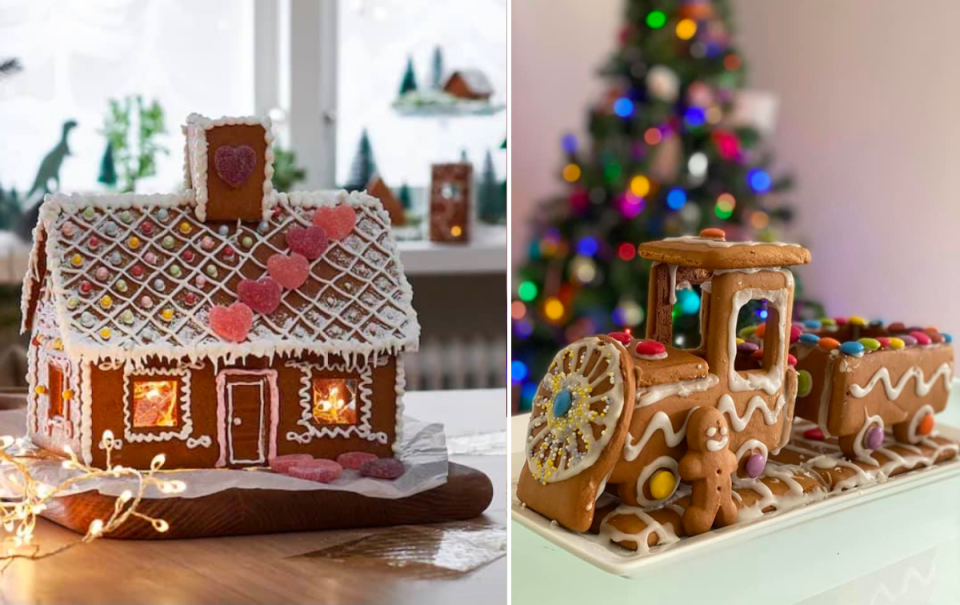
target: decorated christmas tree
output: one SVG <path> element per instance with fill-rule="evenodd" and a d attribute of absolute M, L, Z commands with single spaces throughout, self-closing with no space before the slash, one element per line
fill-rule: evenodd
<path fill-rule="evenodd" d="M 761 132 L 741 117 L 740 92 L 745 84 L 745 61 L 733 44 L 729 1 L 721 0 L 628 0 L 618 46 L 600 73 L 608 84 L 604 96 L 588 111 L 589 142 L 567 135 L 560 141 L 567 158 L 560 175 L 568 184 L 565 195 L 545 201 L 538 211 L 527 263 L 518 271 L 511 313 L 513 320 L 512 381 L 519 389 L 521 409 L 528 409 L 537 384 L 558 349 L 584 336 L 626 329 L 643 334 L 650 263 L 637 257 L 638 243 L 697 232 L 709 226 L 726 230 L 728 240 L 776 240 L 793 214 L 783 198 L 791 179 L 773 173 L 771 152 L 764 145 Z M 699 296 L 691 290 L 680 290 L 674 313 L 675 346 L 688 347 L 699 341 Z M 796 318 L 822 315 L 820 306 L 804 300 L 798 283 Z M 751 311 L 760 322 L 766 312 L 759 302 Z"/>
<path fill-rule="evenodd" d="M 401 96 L 409 92 L 412 92 L 417 90 L 416 76 L 415 75 L 412 59 L 412 57 L 408 59 L 402 80 L 399 93 Z"/>

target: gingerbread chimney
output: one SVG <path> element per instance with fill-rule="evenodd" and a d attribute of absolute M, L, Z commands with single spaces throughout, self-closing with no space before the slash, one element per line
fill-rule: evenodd
<path fill-rule="evenodd" d="M 202 221 L 258 221 L 262 220 L 265 201 L 273 192 L 272 180 L 274 155 L 272 149 L 273 138 L 269 118 L 245 117 L 232 118 L 228 117 L 213 120 L 197 114 L 191 114 L 184 129 L 186 137 L 186 167 L 187 187 L 195 190 L 197 218 Z"/>

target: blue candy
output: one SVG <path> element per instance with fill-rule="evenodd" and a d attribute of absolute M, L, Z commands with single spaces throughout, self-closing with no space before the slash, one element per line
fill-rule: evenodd
<path fill-rule="evenodd" d="M 817 344 L 820 338 L 820 337 L 814 334 L 810 333 L 802 333 L 799 339 L 799 341 L 808 344 Z"/>
<path fill-rule="evenodd" d="M 818 330 L 822 328 L 822 325 L 820 321 L 814 319 L 811 319 L 803 321 L 803 325 L 807 328 L 813 330 Z"/>
<path fill-rule="evenodd" d="M 859 355 L 863 353 L 865 349 L 864 345 L 859 342 L 855 341 L 847 341 L 841 344 L 840 349 L 844 354 L 851 355 Z"/>
<path fill-rule="evenodd" d="M 553 415 L 556 417 L 560 417 L 566 415 L 569 411 L 572 405 L 573 395 L 567 390 L 565 389 L 560 391 L 554 396 L 553 405 Z"/>
<path fill-rule="evenodd" d="M 941 333 L 941 335 L 944 339 L 945 344 L 946 343 L 951 343 L 952 341 L 952 336 L 949 334 L 945 333 Z"/>

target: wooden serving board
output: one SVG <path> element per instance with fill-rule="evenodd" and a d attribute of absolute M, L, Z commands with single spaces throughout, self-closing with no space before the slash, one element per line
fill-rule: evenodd
<path fill-rule="evenodd" d="M 469 519 L 481 515 L 492 501 L 493 487 L 489 478 L 480 471 L 450 462 L 447 483 L 434 489 L 401 499 L 377 499 L 350 492 L 326 490 L 298 491 L 234 488 L 199 498 L 144 499 L 137 510 L 149 516 L 166 520 L 171 525 L 168 532 L 158 533 L 145 521 L 133 518 L 105 537 L 116 539 L 149 540 L 194 538 L 371 527 L 408 524 L 422 524 Z M 41 516 L 83 535 L 95 518 L 106 519 L 113 511 L 116 498 L 95 491 L 53 499 Z"/>

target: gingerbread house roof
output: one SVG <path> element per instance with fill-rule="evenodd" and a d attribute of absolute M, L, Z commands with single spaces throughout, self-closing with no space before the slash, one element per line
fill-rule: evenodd
<path fill-rule="evenodd" d="M 205 223 L 196 218 L 194 190 L 172 195 L 48 195 L 41 209 L 22 297 L 24 330 L 30 328 L 45 283 L 66 354 L 96 360 L 131 360 L 138 364 L 153 356 L 163 359 L 213 359 L 228 362 L 250 355 L 266 356 L 301 353 L 362 355 L 394 353 L 417 348 L 420 329 L 388 216 L 377 199 L 362 192 L 271 193 L 261 223 Z M 349 205 L 357 215 L 354 227 L 337 239 L 331 238 L 321 256 L 309 262 L 309 272 L 302 286 L 282 291 L 279 307 L 269 314 L 254 312 L 250 331 L 240 343 L 227 341 L 211 329 L 210 314 L 214 306 L 228 306 L 238 301 L 237 286 L 243 280 L 257 280 L 267 275 L 267 260 L 276 255 L 289 255 L 286 237 L 288 229 L 310 227 L 317 208 Z"/>
<path fill-rule="evenodd" d="M 667 264 L 715 270 L 724 270 L 789 266 L 809 263 L 811 259 L 810 252 L 798 244 L 777 242 L 727 241 L 721 238 L 697 236 L 683 236 L 642 243 L 639 247 L 639 255 L 646 259 Z"/>
<path fill-rule="evenodd" d="M 447 83 L 456 76 L 459 76 L 473 93 L 484 95 L 493 95 L 493 87 L 486 75 L 478 69 L 472 68 L 454 70 L 447 78 Z"/>

